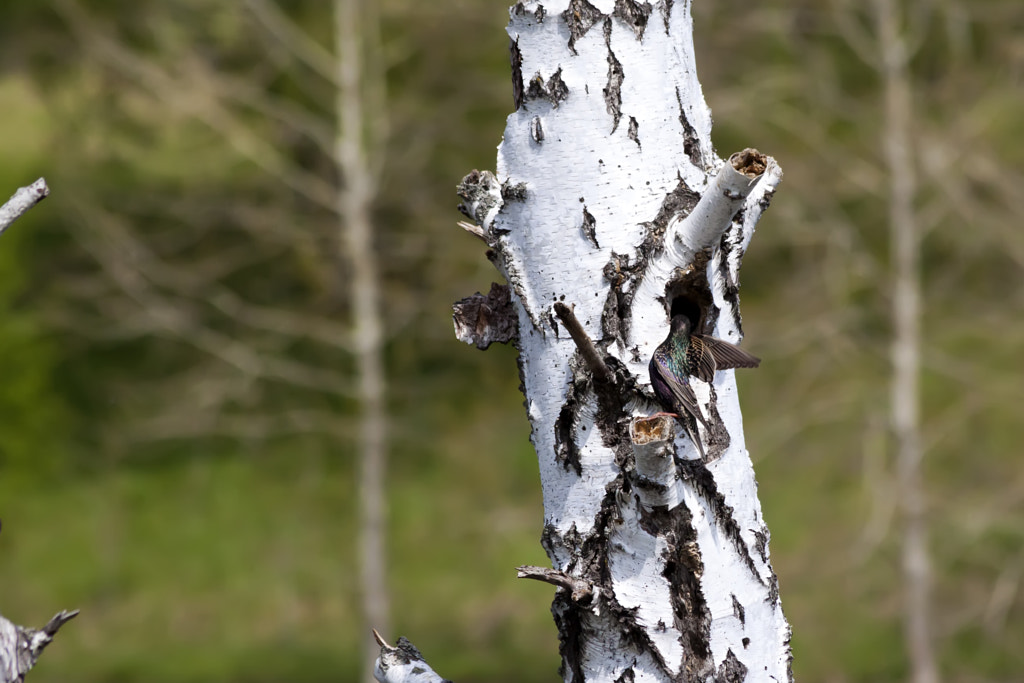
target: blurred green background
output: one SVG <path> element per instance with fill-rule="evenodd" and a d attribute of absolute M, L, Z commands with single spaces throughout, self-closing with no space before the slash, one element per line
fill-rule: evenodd
<path fill-rule="evenodd" d="M 360 636 L 356 563 L 353 360 L 335 333 L 349 318 L 348 276 L 336 217 L 305 189 L 338 182 L 330 157 L 335 91 L 245 4 L 204 0 L 5 2 L 0 10 L 0 193 L 46 175 L 53 194 L 0 238 L 0 613 L 18 623 L 40 625 L 61 607 L 82 609 L 31 675 L 32 681 L 357 681 Z M 873 23 L 858 2 L 707 0 L 694 7 L 698 64 L 720 156 L 753 145 L 779 160 L 786 178 L 743 263 L 745 344 L 764 359 L 760 370 L 739 375 L 748 446 L 755 461 L 785 611 L 793 626 L 794 673 L 802 681 L 897 681 L 905 678 L 893 446 L 888 428 L 890 281 L 882 96 Z M 390 450 L 388 545 L 395 634 L 410 636 L 440 673 L 459 681 L 543 681 L 557 678 L 557 640 L 548 610 L 552 589 L 515 579 L 514 566 L 543 563 L 539 482 L 511 348 L 477 351 L 453 339 L 449 306 L 497 278 L 479 243 L 457 228 L 455 185 L 471 168 L 491 168 L 512 100 L 502 2 L 385 0 L 365 5 L 365 103 L 377 134 L 366 141 L 380 178 L 373 219 L 384 288 Z M 924 296 L 922 408 L 936 643 L 942 671 L 949 681 L 1024 680 L 1024 476 L 1021 378 L 1024 314 L 1024 5 L 1017 0 L 902 2 L 909 23 Z M 330 3 L 294 0 L 278 4 L 307 40 L 333 50 Z"/>

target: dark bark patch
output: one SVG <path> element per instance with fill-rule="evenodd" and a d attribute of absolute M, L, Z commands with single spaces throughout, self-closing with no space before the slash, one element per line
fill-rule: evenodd
<path fill-rule="evenodd" d="M 551 561 L 554 568 L 561 569 L 568 567 L 575 558 L 582 543 L 581 537 L 574 524 L 566 533 L 560 535 L 557 528 L 549 522 L 544 525 L 541 537 L 541 544 Z"/>
<path fill-rule="evenodd" d="M 493 195 L 493 190 L 499 187 L 498 182 L 492 172 L 473 170 L 464 177 L 457 187 L 457 194 L 464 200 L 458 207 L 460 212 L 483 226 L 487 214 L 501 201 Z"/>
<path fill-rule="evenodd" d="M 596 249 L 600 248 L 596 235 L 596 220 L 592 213 L 591 215 L 584 204 L 583 211 L 583 216 L 581 229 L 588 242 Z"/>
<path fill-rule="evenodd" d="M 670 23 L 671 15 L 674 3 L 674 0 L 662 0 L 659 4 L 662 12 L 662 16 L 666 35 L 670 35 Z"/>
<path fill-rule="evenodd" d="M 543 23 L 544 19 L 546 16 L 547 12 L 543 5 L 538 5 L 535 11 L 534 15 L 539 23 Z"/>
<path fill-rule="evenodd" d="M 616 130 L 621 118 L 621 87 L 624 80 L 624 72 L 621 64 L 611 50 L 611 19 L 606 17 L 604 25 L 604 33 L 606 44 L 608 48 L 608 77 L 607 84 L 603 90 L 604 97 L 606 104 L 606 109 L 613 119 L 612 134 Z"/>
<path fill-rule="evenodd" d="M 756 550 L 764 563 L 768 564 L 767 549 L 768 536 L 767 533 L 767 527 L 762 526 L 762 530 L 757 530 L 753 531 L 755 539 L 754 545 Z"/>
<path fill-rule="evenodd" d="M 546 321 L 556 337 L 559 337 L 560 329 L 556 318 L 552 311 L 549 308 L 544 315 L 544 320 Z"/>
<path fill-rule="evenodd" d="M 523 283 L 523 277 L 516 264 L 515 260 L 506 257 L 502 249 L 502 243 L 499 239 L 495 245 L 495 249 L 509 284 L 513 291 L 517 294 L 519 302 L 530 321 L 534 329 L 545 335 L 545 332 L 540 320 L 531 308 L 524 294 L 525 290 Z"/>
<path fill-rule="evenodd" d="M 741 625 L 745 625 L 745 610 L 742 604 L 740 603 L 735 594 L 731 594 L 732 603 L 734 615 L 740 621 Z"/>
<path fill-rule="evenodd" d="M 677 460 L 677 468 L 680 478 L 689 483 L 699 495 L 703 497 L 710 507 L 716 523 L 725 535 L 731 542 L 751 574 L 759 583 L 763 582 L 747 546 L 742 537 L 740 528 L 734 516 L 734 509 L 726 503 L 724 495 L 718 490 L 714 477 L 702 461 L 696 460 Z"/>
<path fill-rule="evenodd" d="M 748 671 L 747 667 L 741 662 L 740 662 L 730 648 L 725 658 L 719 667 L 714 678 L 714 683 L 743 683 L 746 679 Z"/>
<path fill-rule="evenodd" d="M 630 260 L 628 256 L 617 254 L 613 252 L 609 261 L 603 268 L 604 278 L 609 282 L 610 286 L 603 310 L 601 322 L 603 336 L 602 343 L 606 348 L 608 344 L 615 343 L 624 347 L 629 334 L 630 319 L 629 312 L 629 306 L 622 286 L 631 279 L 630 272 Z"/>
<path fill-rule="evenodd" d="M 786 630 L 786 635 L 783 644 L 787 654 L 787 661 L 788 683 L 794 683 L 795 680 L 792 668 L 793 655 L 791 647 L 792 629 L 787 623 Z"/>
<path fill-rule="evenodd" d="M 525 201 L 527 197 L 527 187 L 525 183 L 512 183 L 507 180 L 501 185 L 501 196 L 504 201 Z"/>
<path fill-rule="evenodd" d="M 638 40 L 642 40 L 644 32 L 647 26 L 650 15 L 653 9 L 652 5 L 648 2 L 639 3 L 634 0 L 616 0 L 615 7 L 613 11 L 613 15 L 631 27 L 635 34 Z"/>
<path fill-rule="evenodd" d="M 635 393 L 635 379 L 625 366 L 615 356 L 606 356 L 604 360 L 614 379 L 610 382 L 594 380 L 594 387 L 598 401 L 598 409 L 596 420 L 602 439 L 602 444 L 616 453 L 616 462 L 621 468 L 632 456 L 632 441 L 629 435 L 629 426 L 631 419 L 624 411 L 625 397 Z"/>
<path fill-rule="evenodd" d="M 580 412 L 585 404 L 585 400 L 591 386 L 591 379 L 584 363 L 577 351 L 570 362 L 571 377 L 561 409 L 554 425 L 555 437 L 555 458 L 566 471 L 573 470 L 579 477 L 582 473 L 577 433 Z"/>
<path fill-rule="evenodd" d="M 615 451 L 617 464 L 625 463 L 632 451 L 628 427 L 630 419 L 623 409 L 625 397 L 636 391 L 635 380 L 625 366 L 614 356 L 604 356 L 603 361 L 609 371 L 610 378 L 596 377 L 578 349 L 570 361 L 571 376 L 564 401 L 554 426 L 556 460 L 568 471 L 570 467 L 578 475 L 582 474 L 578 430 L 580 413 L 587 401 L 587 397 L 592 390 L 598 404 L 594 422 L 604 446 Z"/>
<path fill-rule="evenodd" d="M 632 667 L 627 667 L 622 673 L 619 677 L 615 679 L 614 683 L 635 683 L 635 675 Z"/>
<path fill-rule="evenodd" d="M 548 93 L 553 105 L 557 107 L 558 103 L 568 98 L 569 90 L 562 78 L 562 70 L 560 67 L 549 79 L 547 85 Z"/>
<path fill-rule="evenodd" d="M 524 85 L 522 75 L 522 57 L 518 42 L 518 37 L 514 41 L 510 36 L 510 45 L 509 43 L 512 78 L 514 105 L 515 110 L 518 111 L 523 104 L 524 94 Z"/>
<path fill-rule="evenodd" d="M 683 660 L 687 673 L 685 680 L 704 680 L 713 673 L 714 667 L 710 647 L 711 614 L 702 591 L 700 583 L 704 568 L 692 514 L 685 504 L 681 504 L 670 510 L 665 507 L 657 507 L 651 510 L 640 509 L 639 524 L 648 534 L 665 539 L 667 543 L 662 558 L 664 565 L 663 575 L 675 589 L 670 598 L 673 611 L 673 624 L 680 634 L 680 643 L 684 649 Z"/>
<path fill-rule="evenodd" d="M 668 485 L 660 481 L 655 480 L 640 474 L 638 472 L 634 472 L 631 477 L 632 484 L 636 489 L 650 492 L 659 495 L 665 494 L 670 489 Z"/>
<path fill-rule="evenodd" d="M 697 534 L 692 524 L 692 514 L 683 506 L 678 506 L 669 513 L 674 528 L 665 534 L 668 543 L 663 574 L 672 586 L 678 587 L 671 596 L 675 628 L 681 633 L 680 642 L 684 649 L 683 659 L 688 670 L 694 674 L 689 680 L 703 680 L 713 669 L 710 646 L 711 614 L 701 588 L 700 581 L 704 568 L 697 541 Z"/>
<path fill-rule="evenodd" d="M 704 162 L 704 156 L 699 137 L 695 129 L 689 121 L 681 98 L 681 94 L 677 86 L 676 91 L 679 115 L 679 121 L 682 127 L 684 142 L 684 152 L 695 167 L 706 170 Z"/>
<path fill-rule="evenodd" d="M 604 275 L 611 285 L 602 314 L 602 330 L 605 337 L 602 342 L 606 344 L 616 342 L 624 349 L 629 344 L 632 301 L 639 283 L 643 278 L 650 260 L 664 249 L 664 234 L 668 224 L 673 218 L 688 215 L 701 197 L 689 188 L 680 176 L 677 186 L 664 199 L 656 217 L 642 226 L 646 229 L 644 240 L 638 249 L 638 257 L 634 262 L 627 256 L 613 253 L 609 262 L 604 268 Z"/>
<path fill-rule="evenodd" d="M 629 121 L 628 134 L 628 138 L 637 144 L 638 148 L 641 148 L 641 145 L 638 134 L 638 123 L 635 117 L 630 116 Z"/>
<path fill-rule="evenodd" d="M 562 71 L 560 67 L 546 82 L 538 71 L 530 81 L 526 90 L 525 99 L 529 101 L 541 99 L 548 101 L 555 108 L 569 96 L 569 90 L 562 78 Z"/>
<path fill-rule="evenodd" d="M 700 195 L 688 187 L 680 175 L 677 185 L 664 199 L 658 213 L 654 219 L 645 225 L 649 230 L 644 244 L 651 253 L 660 253 L 667 226 L 671 220 L 689 215 L 700 200 Z"/>
<path fill-rule="evenodd" d="M 768 584 L 769 592 L 765 602 L 773 606 L 779 602 L 779 588 L 777 575 L 773 571 Z"/>
<path fill-rule="evenodd" d="M 720 458 L 725 452 L 731 442 L 731 436 L 725 426 L 717 407 L 717 395 L 714 385 L 709 385 L 710 399 L 707 408 L 707 417 L 710 428 L 706 441 L 707 450 L 705 464 L 713 462 Z"/>
<path fill-rule="evenodd" d="M 544 138 L 544 133 L 541 118 L 538 116 L 534 116 L 531 120 L 530 129 L 531 127 L 531 135 L 534 141 L 539 144 L 543 142 Z"/>
<path fill-rule="evenodd" d="M 723 286 L 723 298 L 728 304 L 736 328 L 742 338 L 742 319 L 740 313 L 738 270 L 742 257 L 741 247 L 743 236 L 743 210 L 741 209 L 734 220 L 733 224 L 724 232 L 719 245 L 715 267 L 716 271 L 722 276 Z M 729 256 L 734 253 L 738 262 L 734 266 L 729 264 Z"/>
<path fill-rule="evenodd" d="M 671 675 L 667 665 L 662 654 L 651 639 L 645 627 L 638 622 L 637 615 L 639 610 L 635 608 L 625 608 L 612 598 L 606 598 L 604 608 L 619 622 L 619 632 L 622 638 L 621 647 L 627 647 L 635 651 L 646 653 L 654 660 L 655 664 L 666 678 Z"/>
<path fill-rule="evenodd" d="M 583 672 L 581 651 L 583 632 L 580 608 L 572 602 L 568 591 L 557 590 L 552 604 L 551 610 L 559 635 L 559 653 L 562 660 L 557 674 L 564 680 L 570 680 L 567 669 L 571 672 L 571 680 L 581 682 L 586 680 Z"/>
<path fill-rule="evenodd" d="M 453 317 L 457 338 L 468 343 L 472 343 L 479 349 L 484 350 L 494 343 L 506 343 L 516 340 L 518 335 L 518 317 L 511 300 L 511 294 L 509 286 L 493 283 L 487 296 L 478 292 L 455 303 Z"/>
<path fill-rule="evenodd" d="M 597 22 L 601 20 L 604 16 L 598 9 L 585 0 L 571 0 L 568 9 L 561 16 L 568 26 L 570 35 L 568 46 L 572 54 L 578 54 L 575 48 L 576 41 L 583 37 Z"/>

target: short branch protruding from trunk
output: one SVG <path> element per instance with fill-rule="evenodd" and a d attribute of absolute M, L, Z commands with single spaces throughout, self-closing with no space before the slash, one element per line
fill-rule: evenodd
<path fill-rule="evenodd" d="M 487 238 L 482 227 L 476 224 L 465 221 L 458 221 L 457 226 L 475 236 L 482 241 L 487 242 Z"/>
<path fill-rule="evenodd" d="M 439 675 L 427 664 L 419 650 L 409 641 L 404 637 L 400 637 L 395 646 L 390 646 L 377 630 L 373 628 L 372 632 L 377 644 L 381 647 L 380 655 L 374 664 L 374 677 L 381 683 L 452 683 Z"/>
<path fill-rule="evenodd" d="M 562 588 L 570 592 L 573 602 L 579 603 L 588 601 L 597 592 L 593 584 L 585 580 L 573 577 L 555 569 L 536 566 L 521 566 L 517 568 L 517 578 L 526 578 L 536 580 Z"/>
<path fill-rule="evenodd" d="M 40 178 L 26 187 L 19 188 L 4 205 L 0 207 L 0 235 L 4 232 L 13 222 L 49 195 L 49 189 L 44 178 Z"/>
<path fill-rule="evenodd" d="M 585 361 L 590 368 L 596 380 L 603 383 L 612 383 L 614 379 L 613 375 L 607 366 L 593 341 L 589 337 L 570 307 L 561 302 L 555 302 L 554 311 L 569 333 Z"/>
<path fill-rule="evenodd" d="M 669 510 L 678 505 L 681 499 L 678 487 L 679 477 L 675 462 L 673 419 L 666 415 L 656 415 L 651 417 L 635 418 L 630 425 L 630 434 L 635 461 L 634 489 L 645 507 L 666 506 Z"/>
<path fill-rule="evenodd" d="M 453 322 L 457 338 L 461 341 L 471 344 L 482 350 L 487 349 L 493 342 L 506 343 L 515 340 L 518 334 L 516 313 L 511 300 L 510 286 L 492 283 L 489 293 L 485 296 L 479 292 L 455 303 L 453 307 Z"/>
<path fill-rule="evenodd" d="M 674 237 L 689 251 L 694 252 L 713 245 L 729 227 L 733 219 L 743 206 L 746 199 L 769 164 L 769 158 L 756 150 L 748 148 L 731 156 L 714 177 L 693 211 L 676 226 Z"/>

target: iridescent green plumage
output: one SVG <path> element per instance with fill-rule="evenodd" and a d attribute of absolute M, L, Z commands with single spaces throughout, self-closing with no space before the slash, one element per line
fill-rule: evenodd
<path fill-rule="evenodd" d="M 713 382 L 717 370 L 745 367 L 758 367 L 760 360 L 731 343 L 712 337 L 691 333 L 692 322 L 686 315 L 677 315 L 672 318 L 669 335 L 656 350 L 649 364 L 650 379 L 656 396 L 665 409 L 676 416 L 700 452 L 702 457 L 706 457 L 697 429 L 698 421 L 706 431 L 710 428 L 698 405 L 689 377 L 694 376 L 706 382 Z"/>

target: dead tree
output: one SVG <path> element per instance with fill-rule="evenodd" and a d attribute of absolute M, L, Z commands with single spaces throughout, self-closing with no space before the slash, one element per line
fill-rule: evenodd
<path fill-rule="evenodd" d="M 488 256 L 508 283 L 456 303 L 455 322 L 458 338 L 482 348 L 497 340 L 517 344 L 519 369 L 542 479 L 545 513 L 542 541 L 553 568 L 520 567 L 520 575 L 557 585 L 552 611 L 560 634 L 561 672 L 565 681 L 783 681 L 791 678 L 790 630 L 783 614 L 750 459 L 745 445 L 734 371 L 713 368 L 689 381 L 702 419 L 687 431 L 662 414 L 651 388 L 647 366 L 674 316 L 688 316 L 696 333 L 738 343 L 742 337 L 738 293 L 740 265 L 757 223 L 782 176 L 773 159 L 750 149 L 719 160 L 710 141 L 711 117 L 696 76 L 689 1 L 574 0 L 557 3 L 519 2 L 511 10 L 510 33 L 515 111 L 508 119 L 495 173 L 473 171 L 460 185 L 466 229 L 487 243 Z M 384 647 L 377 674 L 381 681 L 438 680 L 410 643 Z"/>

